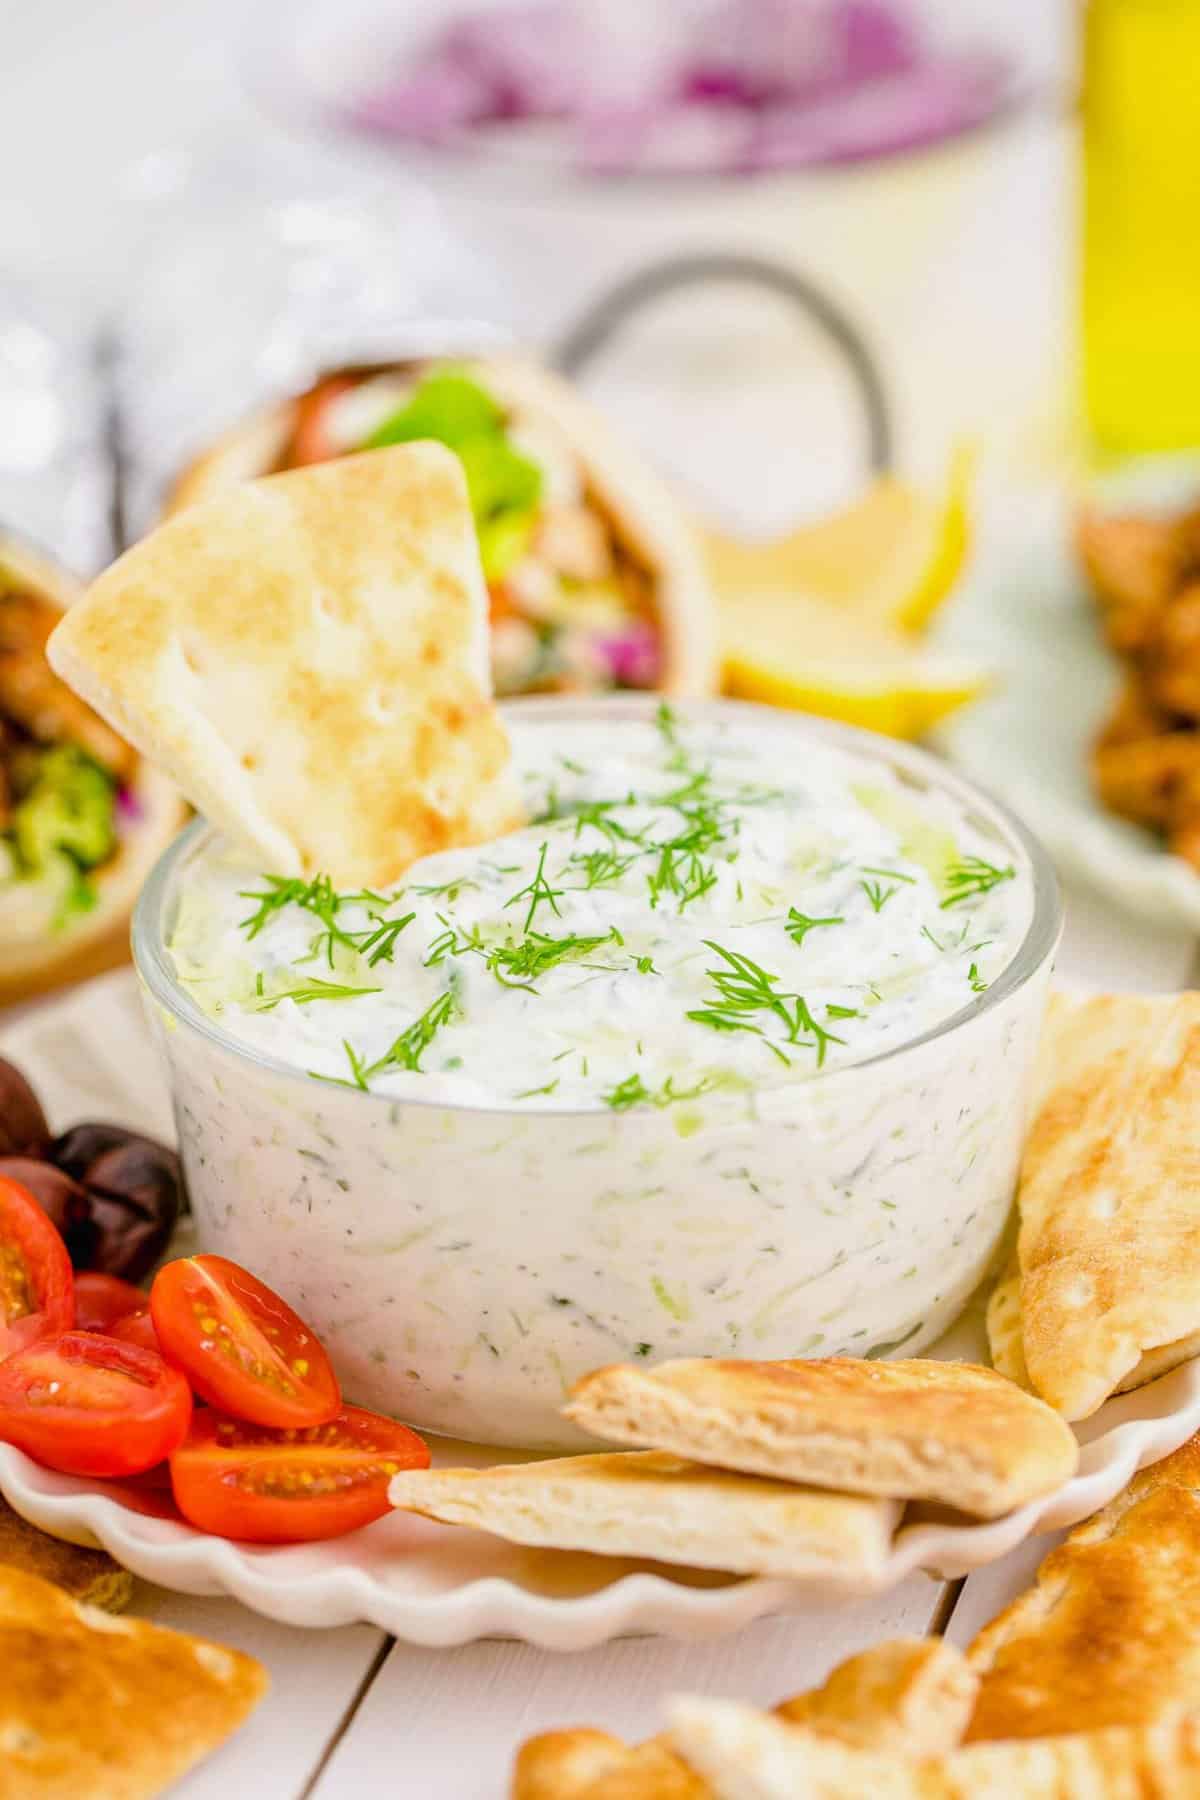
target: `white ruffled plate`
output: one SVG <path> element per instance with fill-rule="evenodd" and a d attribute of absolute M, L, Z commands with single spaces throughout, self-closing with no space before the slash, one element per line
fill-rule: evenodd
<path fill-rule="evenodd" d="M 971 572 L 934 635 L 937 646 L 976 658 L 993 672 L 996 685 L 989 695 L 951 720 L 938 735 L 941 746 L 957 764 L 1014 809 L 1044 842 L 1065 874 L 1081 880 L 1146 921 L 1200 930 L 1200 875 L 1149 832 L 1109 815 L 1099 805 L 1090 786 L 1089 751 L 1114 702 L 1121 678 L 1119 666 L 1101 639 L 1098 619 L 1070 553 L 1071 501 L 1066 495 L 1045 491 L 996 504 L 987 514 Z M 1170 502 L 1200 484 L 1195 466 L 1175 463 L 1141 465 L 1102 490 L 1111 501 Z"/>
<path fill-rule="evenodd" d="M 531 1552 L 484 1534 L 397 1515 L 344 1538 L 311 1546 L 264 1548 L 231 1543 L 196 1532 L 171 1513 L 169 1499 L 47 1472 L 12 1447 L 0 1446 L 0 1493 L 26 1518 L 58 1535 L 101 1544 L 134 1573 L 178 1592 L 232 1595 L 257 1612 L 293 1625 L 323 1627 L 368 1620 L 400 1639 L 431 1646 L 455 1646 L 486 1636 L 508 1636 L 556 1650 L 584 1649 L 628 1633 L 700 1638 L 734 1630 L 761 1616 L 826 1598 L 832 1605 L 852 1591 L 837 1583 L 799 1584 L 777 1579 L 734 1579 L 704 1572 L 561 1552 Z M 1112 1401 L 1080 1433 L 1084 1446 L 1080 1473 L 1050 1499 L 986 1525 L 947 1518 L 905 1519 L 875 1589 L 890 1587 L 918 1569 L 956 1577 L 1006 1554 L 1033 1533 L 1072 1525 L 1117 1495 L 1137 1469 L 1168 1454 L 1200 1428 L 1200 1362 L 1182 1367 L 1142 1390 Z M 143 1029 L 131 975 L 118 973 L 30 1016 L 3 1034 L 3 1051 L 19 1062 L 43 1095 L 55 1129 L 82 1116 L 108 1116 L 163 1133 L 169 1119 L 163 1088 Z M 934 1353 L 985 1360 L 981 1307 L 976 1303 Z M 510 1460 L 491 1450 L 447 1444 L 437 1447 L 440 1464 Z"/>

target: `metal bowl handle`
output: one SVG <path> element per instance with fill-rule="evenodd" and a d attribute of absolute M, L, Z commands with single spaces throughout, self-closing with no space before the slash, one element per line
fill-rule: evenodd
<path fill-rule="evenodd" d="M 781 263 L 755 254 L 714 252 L 677 255 L 649 265 L 624 278 L 591 302 L 562 336 L 552 354 L 552 361 L 565 375 L 577 378 L 594 358 L 636 314 L 658 298 L 684 288 L 730 281 L 761 287 L 782 296 L 822 332 L 841 357 L 854 382 L 865 419 L 867 462 L 873 476 L 890 470 L 894 453 L 893 427 L 880 370 L 859 328 L 834 300 L 808 277 Z"/>

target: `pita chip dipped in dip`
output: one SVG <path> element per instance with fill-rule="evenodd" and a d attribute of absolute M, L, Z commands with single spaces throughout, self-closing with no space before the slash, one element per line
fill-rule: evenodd
<path fill-rule="evenodd" d="M 342 887 L 373 888 L 394 881 L 411 863 L 433 851 L 487 841 L 522 822 L 508 738 L 491 698 L 487 662 L 487 600 L 461 463 L 440 444 L 419 442 L 250 483 L 219 494 L 164 523 L 102 575 L 56 631 L 47 650 L 53 665 L 101 714 L 171 776 L 210 822 L 282 879 L 324 875 Z"/>

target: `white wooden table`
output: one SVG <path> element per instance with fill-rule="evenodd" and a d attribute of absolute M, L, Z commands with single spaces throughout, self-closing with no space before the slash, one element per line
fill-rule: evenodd
<path fill-rule="evenodd" d="M 960 1584 L 916 1576 L 880 1599 L 805 1610 L 705 1644 L 631 1639 L 577 1655 L 554 1654 L 507 1642 L 482 1642 L 454 1651 L 431 1651 L 396 1642 L 370 1625 L 304 1633 L 255 1616 L 233 1601 L 190 1598 L 140 1584 L 133 1608 L 145 1616 L 244 1648 L 259 1657 L 272 1673 L 271 1695 L 239 1735 L 178 1788 L 179 1800 L 225 1800 L 231 1795 L 262 1794 L 265 1800 L 429 1800 L 503 1800 L 515 1747 L 533 1731 L 586 1722 L 635 1738 L 657 1729 L 663 1696 L 684 1690 L 769 1702 L 820 1681 L 837 1660 L 889 1635 L 944 1632 L 962 1645 L 1025 1585 L 1053 1540 L 1040 1539 Z M 1081 986 L 1170 990 L 1192 978 L 1194 946 L 1189 936 L 1147 930 L 1085 894 L 1068 893 L 1068 923 L 1059 972 Z"/>

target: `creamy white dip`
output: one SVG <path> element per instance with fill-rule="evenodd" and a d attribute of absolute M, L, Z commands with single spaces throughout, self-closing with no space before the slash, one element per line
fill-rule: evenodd
<path fill-rule="evenodd" d="M 1042 902 L 1018 980 L 1014 959 L 1034 912 L 1032 853 L 987 802 L 966 797 L 927 758 L 751 708 L 709 706 L 684 725 L 629 702 L 529 703 L 515 710 L 513 737 L 534 824 L 497 844 L 429 859 L 386 896 L 286 895 L 200 827 L 172 855 L 144 898 L 134 938 L 171 1077 L 187 1179 L 202 1245 L 238 1260 L 278 1287 L 322 1335 L 350 1398 L 449 1435 L 555 1449 L 580 1441 L 558 1412 L 570 1382 L 602 1363 L 683 1355 L 788 1356 L 917 1354 L 955 1319 L 996 1253 L 1009 1214 L 1057 922 L 1052 893 Z M 333 998 L 322 983 L 372 990 Z"/>
<path fill-rule="evenodd" d="M 745 723 L 687 726 L 665 708 L 653 722 L 520 724 L 514 736 L 532 823 L 500 842 L 425 859 L 387 894 L 336 894 L 328 884 L 266 879 L 217 845 L 192 867 L 171 944 L 180 977 L 199 1004 L 245 1045 L 318 1076 L 402 1096 L 532 1109 L 685 1105 L 706 1092 L 800 1081 L 906 1043 L 970 1004 L 1006 967 L 1030 924 L 1031 891 L 1002 850 L 942 792 L 914 795 L 884 763 Z"/>

